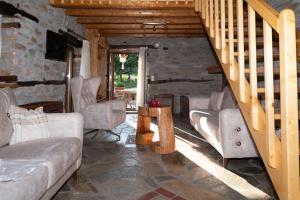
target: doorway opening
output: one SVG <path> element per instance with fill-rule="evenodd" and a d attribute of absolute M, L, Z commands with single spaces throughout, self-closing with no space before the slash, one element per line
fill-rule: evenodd
<path fill-rule="evenodd" d="M 115 62 L 114 69 L 115 70 L 114 75 L 115 79 L 114 80 L 114 97 L 121 98 L 125 100 L 127 104 L 127 110 L 130 111 L 135 111 L 136 109 L 136 101 L 138 70 L 138 54 L 134 53 L 127 54 L 123 53 L 125 54 L 114 54 L 114 64 Z"/>
<path fill-rule="evenodd" d="M 144 82 L 146 81 L 145 75 L 146 63 L 146 48 L 110 48 L 110 58 L 108 74 L 109 78 L 108 80 L 109 96 L 110 99 L 123 99 L 126 103 L 126 108 L 128 112 L 136 112 L 138 107 L 139 106 L 144 104 L 146 90 L 145 86 L 148 85 Z"/>

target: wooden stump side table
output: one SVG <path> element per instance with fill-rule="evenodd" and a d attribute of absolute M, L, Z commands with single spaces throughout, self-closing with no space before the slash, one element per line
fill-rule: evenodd
<path fill-rule="evenodd" d="M 170 107 L 167 106 L 163 107 L 139 107 L 138 117 L 138 121 L 136 137 L 136 144 L 151 144 L 151 149 L 155 152 L 162 154 L 167 154 L 171 153 L 175 151 L 175 141 L 173 121 L 172 112 Z M 156 142 L 152 142 L 152 139 L 154 132 L 150 130 L 151 117 L 156 117 L 157 119 L 159 135 L 160 140 Z"/>

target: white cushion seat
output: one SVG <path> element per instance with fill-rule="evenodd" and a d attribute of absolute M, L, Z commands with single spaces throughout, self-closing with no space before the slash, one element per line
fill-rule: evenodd
<path fill-rule="evenodd" d="M 17 200 L 34 199 L 38 199 L 44 194 L 47 189 L 48 181 L 48 170 L 46 165 L 40 164 L 38 160 L 33 170 L 32 167 L 25 165 L 29 163 L 28 162 L 32 163 L 32 160 L 22 160 L 21 162 L 19 159 L 13 169 L 18 170 L 18 167 L 23 170 L 32 170 L 29 174 L 22 176 L 18 179 L 12 181 L 0 182 L 0 200 Z M 5 161 L 1 164 L 1 168 L 8 167 L 12 166 L 5 166 Z M 10 162 L 15 162 L 12 160 L 7 160 Z"/>
<path fill-rule="evenodd" d="M 48 171 L 47 173 L 48 179 L 47 189 L 57 181 L 64 173 L 68 168 L 76 162 L 81 155 L 81 143 L 79 139 L 74 137 L 70 137 L 68 138 L 58 138 L 38 139 L 17 144 L 1 148 L 0 151 L 0 158 L 6 160 L 16 160 L 21 159 L 30 161 L 31 160 L 38 160 L 42 164 L 46 166 Z"/>

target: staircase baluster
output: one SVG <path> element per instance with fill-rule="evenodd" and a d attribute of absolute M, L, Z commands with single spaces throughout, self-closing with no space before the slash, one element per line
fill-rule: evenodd
<path fill-rule="evenodd" d="M 228 0 L 228 5 L 227 3 L 228 9 L 228 28 L 229 52 L 229 66 L 230 76 L 230 80 L 235 80 L 234 60 L 234 32 L 233 15 L 233 0 Z"/>
<path fill-rule="evenodd" d="M 248 6 L 248 23 L 249 50 L 249 58 L 250 78 L 250 94 L 252 106 L 251 107 L 251 112 L 252 126 L 255 130 L 259 130 L 259 122 L 258 107 L 258 103 L 257 82 L 257 69 L 256 40 L 256 14 L 253 8 L 249 5 Z"/>
<path fill-rule="evenodd" d="M 202 0 L 199 0 L 198 7 L 198 12 L 201 13 L 202 7 Z"/>
<path fill-rule="evenodd" d="M 199 0 L 195 0 L 195 12 L 199 12 Z"/>
<path fill-rule="evenodd" d="M 215 35 L 214 30 L 214 4 L 213 6 L 214 2 L 213 0 L 208 1 L 210 2 L 209 6 L 210 12 L 209 10 L 210 14 L 210 21 L 209 19 L 210 25 L 209 25 L 210 27 L 210 35 L 213 39 Z"/>
<path fill-rule="evenodd" d="M 244 19 L 243 21 L 244 15 L 243 4 L 243 0 L 237 0 L 237 17 L 238 37 L 238 56 L 239 74 L 238 78 L 239 82 L 239 95 L 240 101 L 244 103 L 246 98 L 245 95 L 245 72 L 244 45 Z"/>
<path fill-rule="evenodd" d="M 219 30 L 220 26 L 219 13 L 219 0 L 214 0 L 215 8 L 215 43 L 216 49 L 220 49 L 220 28 Z"/>
<path fill-rule="evenodd" d="M 264 68 L 265 90 L 265 100 L 266 122 L 266 146 L 268 150 L 267 151 L 268 162 L 271 168 L 276 168 L 275 145 L 275 121 L 274 116 L 275 118 L 274 105 L 274 92 L 273 69 L 273 50 L 272 33 L 272 29 L 270 25 L 264 20 L 263 19 L 264 45 Z"/>
<path fill-rule="evenodd" d="M 202 19 L 205 19 L 206 13 L 205 15 L 206 9 L 204 8 L 206 8 L 205 4 L 206 0 L 201 0 L 202 4 L 202 14 L 201 12 Z M 204 26 L 204 23 L 203 24 Z"/>
<path fill-rule="evenodd" d="M 208 27 L 209 27 L 209 0 L 205 0 L 205 26 Z"/>
<path fill-rule="evenodd" d="M 222 58 L 221 62 L 225 64 L 227 62 L 226 55 L 226 32 L 225 28 L 226 24 L 225 25 L 226 20 L 225 5 L 225 0 L 221 0 L 221 52 L 222 50 L 221 54 Z"/>

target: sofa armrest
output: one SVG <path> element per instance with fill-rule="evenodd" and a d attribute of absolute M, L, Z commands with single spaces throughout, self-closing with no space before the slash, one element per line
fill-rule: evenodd
<path fill-rule="evenodd" d="M 241 113 L 239 109 L 222 109 L 219 114 L 219 141 L 221 142 L 221 146 L 223 151 L 223 158 L 235 158 L 254 157 L 259 157 L 257 150 L 247 126 Z"/>
<path fill-rule="evenodd" d="M 50 137 L 74 137 L 78 138 L 82 143 L 83 139 L 83 118 L 81 114 L 77 113 L 62 113 L 58 114 L 47 114 L 49 127 L 50 135 Z"/>
<path fill-rule="evenodd" d="M 189 110 L 192 111 L 190 110 L 195 110 L 208 109 L 209 101 L 210 97 L 208 96 L 188 96 L 189 102 Z"/>
<path fill-rule="evenodd" d="M 124 100 L 120 100 L 116 99 L 117 100 L 110 100 L 109 102 L 111 103 L 113 111 L 114 110 L 121 110 L 126 111 L 126 104 Z"/>

